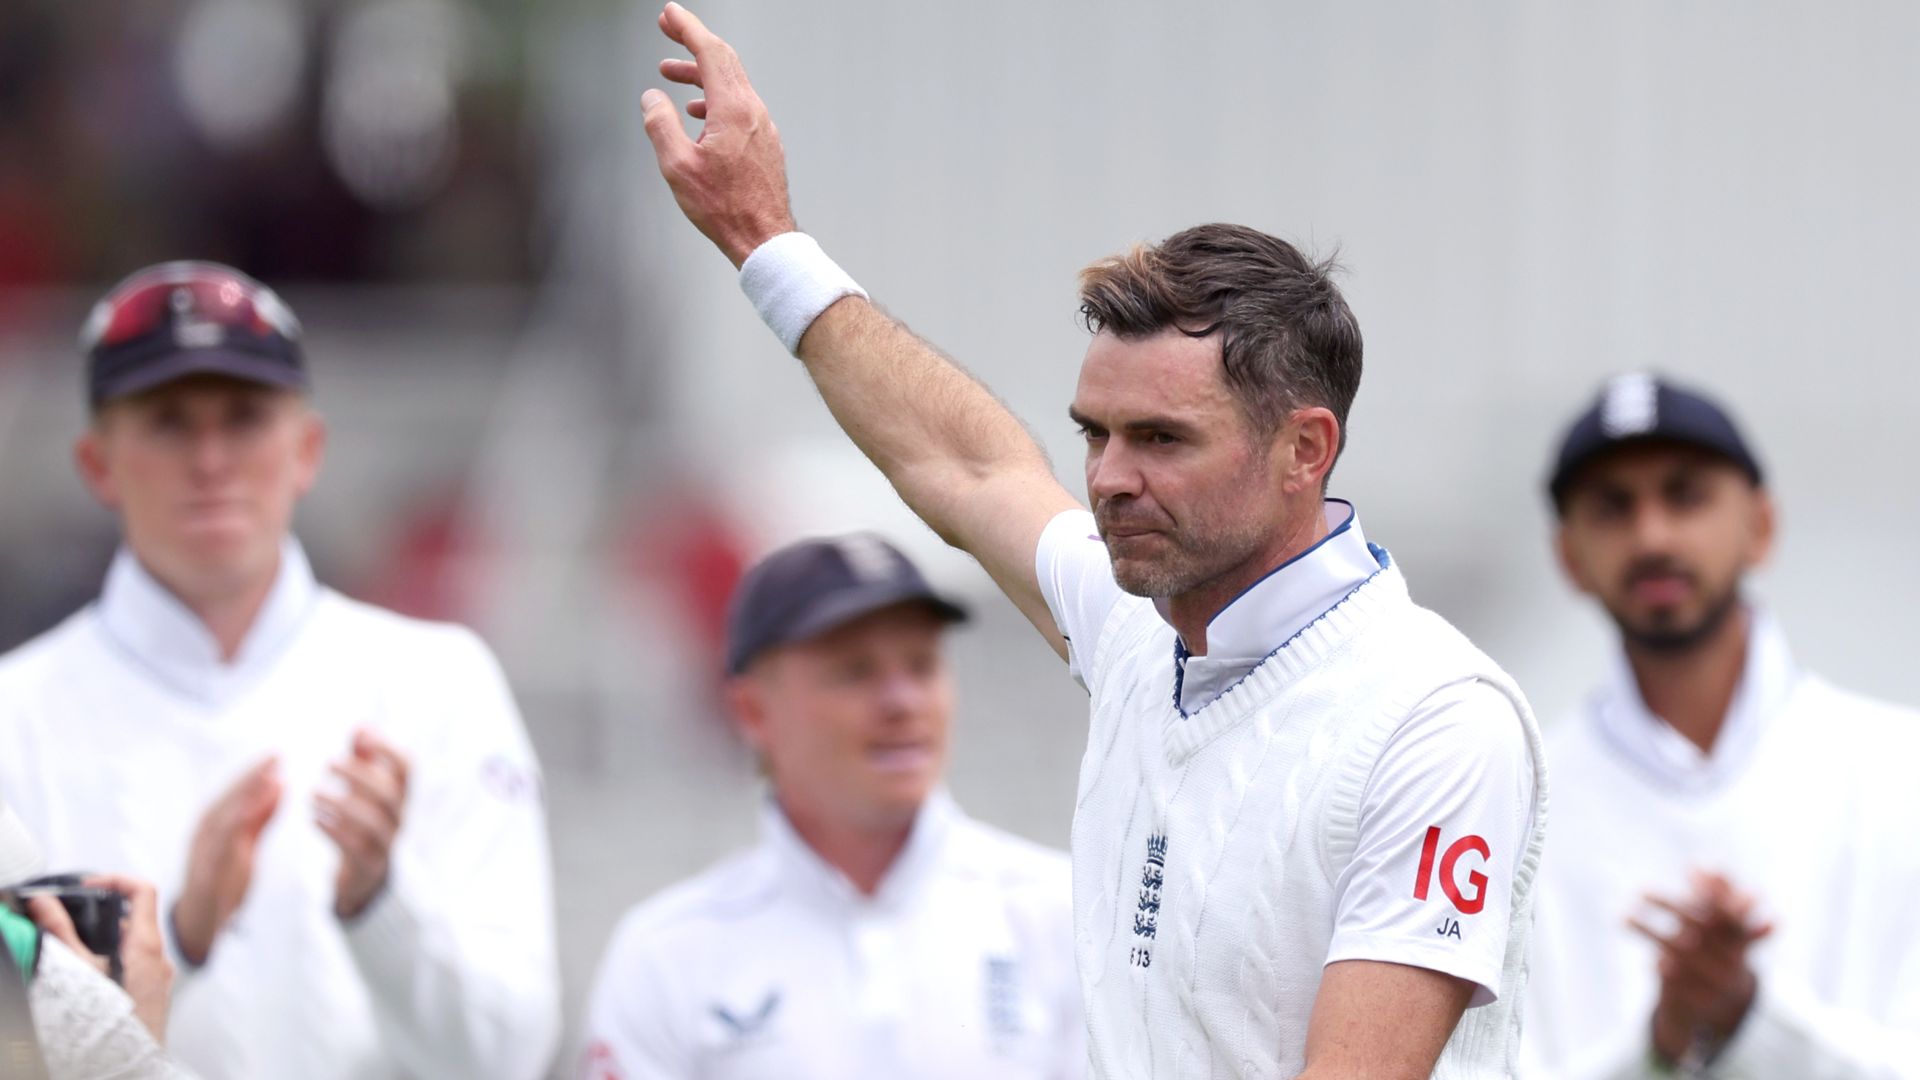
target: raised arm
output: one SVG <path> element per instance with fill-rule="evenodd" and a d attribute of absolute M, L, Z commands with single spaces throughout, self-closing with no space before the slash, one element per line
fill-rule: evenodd
<path fill-rule="evenodd" d="M 659 20 L 663 32 L 690 51 L 693 60 L 665 60 L 660 71 L 669 80 L 700 87 L 706 96 L 689 104 L 687 112 L 705 124 L 698 139 L 690 138 L 665 93 L 649 89 L 642 97 L 646 128 L 664 175 L 685 215 L 737 266 L 763 312 L 777 306 L 788 338 L 836 419 L 917 515 L 949 543 L 971 553 L 1063 657 L 1064 646 L 1036 579 L 1035 556 L 1042 530 L 1057 515 L 1078 505 L 1056 480 L 1041 449 L 1017 419 L 987 389 L 943 354 L 854 291 L 836 298 L 820 291 L 824 280 L 845 278 L 811 244 L 762 246 L 794 230 L 779 135 L 732 48 L 680 5 L 669 3 Z"/>

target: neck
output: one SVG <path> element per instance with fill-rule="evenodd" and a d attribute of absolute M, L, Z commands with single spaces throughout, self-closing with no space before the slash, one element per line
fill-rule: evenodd
<path fill-rule="evenodd" d="M 1272 541 L 1256 555 L 1224 574 L 1188 592 L 1168 598 L 1167 619 L 1177 632 L 1189 654 L 1200 657 L 1207 654 L 1207 627 L 1216 616 L 1251 586 L 1326 538 L 1330 531 L 1322 498 L 1316 493 L 1299 511 L 1288 515 Z"/>
<path fill-rule="evenodd" d="M 827 815 L 799 812 L 786 798 L 779 798 L 779 805 L 796 834 L 825 862 L 839 871 L 865 896 L 872 896 L 905 847 L 913 829 L 913 819 L 877 827 L 861 827 L 831 820 Z"/>
<path fill-rule="evenodd" d="M 1648 650 L 1628 643 L 1627 658 L 1643 700 L 1649 710 L 1705 753 L 1711 753 L 1743 675 L 1751 632 L 1752 616 L 1743 605 L 1730 615 L 1721 630 L 1685 652 L 1673 653 Z"/>
<path fill-rule="evenodd" d="M 189 587 L 155 570 L 153 564 L 144 558 L 140 559 L 142 567 L 195 615 L 214 639 L 223 662 L 231 663 L 237 656 L 272 592 L 281 568 L 281 557 L 277 548 L 267 572 L 244 579 L 235 579 Z"/>

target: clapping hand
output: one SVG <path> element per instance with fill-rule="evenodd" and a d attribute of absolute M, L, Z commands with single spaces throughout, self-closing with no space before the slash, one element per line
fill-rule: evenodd
<path fill-rule="evenodd" d="M 1696 872 L 1691 875 L 1692 892 L 1684 900 L 1648 895 L 1647 904 L 1672 916 L 1676 926 L 1669 932 L 1658 931 L 1641 915 L 1629 919 L 1630 927 L 1653 941 L 1659 949 L 1660 992 L 1651 1022 L 1655 1052 L 1672 1064 L 1710 1054 L 1734 1035 L 1752 1005 L 1759 984 L 1748 957 L 1752 946 L 1772 933 L 1772 924 L 1755 916 L 1756 899 L 1717 874 Z"/>
<path fill-rule="evenodd" d="M 340 850 L 342 860 L 336 877 L 334 914 L 345 920 L 359 915 L 386 884 L 389 874 L 392 848 L 401 825 L 408 782 L 408 760 L 388 742 L 368 730 L 360 730 L 353 735 L 349 756 L 328 766 L 345 786 L 341 795 L 316 792 L 314 806 L 315 822 Z"/>
<path fill-rule="evenodd" d="M 182 953 L 192 965 L 205 964 L 216 938 L 245 898 L 251 884 L 257 847 L 263 830 L 277 809 L 283 790 L 276 758 L 268 757 L 248 770 L 206 810 L 199 822 L 191 844 L 184 885 L 172 911 L 173 926 Z"/>

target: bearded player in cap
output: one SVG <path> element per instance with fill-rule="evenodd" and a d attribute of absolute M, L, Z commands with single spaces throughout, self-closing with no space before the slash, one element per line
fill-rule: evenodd
<path fill-rule="evenodd" d="M 955 695 L 942 637 L 965 612 L 933 591 L 909 561 L 878 537 L 858 535 L 797 543 L 768 556 L 744 578 L 730 610 L 727 700 L 768 781 L 760 845 L 640 905 L 624 919 L 603 962 L 589 1006 L 581 1080 L 669 1080 L 722 1076 L 737 1080 L 975 1080 L 1077 1080 L 1085 1073 L 1084 1030 L 1073 966 L 1067 858 L 970 820 L 941 788 Z"/>
<path fill-rule="evenodd" d="M 660 25 L 693 59 L 665 61 L 663 75 L 706 91 L 687 111 L 706 125 L 695 142 L 662 91 L 643 95 L 646 129 L 680 208 L 741 270 L 741 284 L 774 332 L 800 358 L 840 424 L 935 532 L 976 556 L 1091 692 L 1092 718 L 1073 827 L 1075 934 L 1093 1067 L 1100 1077 L 1500 1077 L 1513 1069 L 1534 872 L 1543 845 L 1545 781 L 1536 729 L 1522 694 L 1498 667 L 1437 616 L 1415 605 L 1387 552 L 1366 542 L 1352 505 L 1323 498 L 1361 372 L 1359 327 L 1326 271 L 1284 242 L 1243 226 L 1205 225 L 1090 267 L 1082 277 L 1081 312 L 1093 333 L 1070 413 L 1085 435 L 1088 513 L 1059 485 L 1034 439 L 981 385 L 874 305 L 791 219 L 779 136 L 732 50 L 679 5 L 668 5 Z"/>
<path fill-rule="evenodd" d="M 96 306 L 83 331 L 91 417 L 74 454 L 87 489 L 118 518 L 123 538 L 98 601 L 0 660 L 0 788 L 41 843 L 51 867 L 135 874 L 159 885 L 162 925 L 178 971 L 167 1044 L 182 1062 L 206 1078 L 539 1077 L 558 1038 L 558 987 L 546 842 L 534 760 L 511 695 L 489 650 L 468 630 L 412 620 L 353 601 L 317 583 L 290 525 L 295 506 L 319 475 L 325 430 L 309 400 L 299 324 L 273 292 L 227 266 L 183 261 L 131 275 Z"/>
<path fill-rule="evenodd" d="M 1566 433 L 1548 487 L 1558 517 L 1557 552 L 1570 581 L 1600 604 L 1619 630 L 1621 649 L 1609 678 L 1576 714 L 1550 729 L 1555 773 L 1555 849 L 1542 871 L 1536 952 L 1524 1047 L 1528 1076 L 1546 1080 L 1634 1080 L 1682 1073 L 1749 1080 L 1890 1080 L 1920 1076 L 1920 936 L 1913 933 L 1913 899 L 1920 894 L 1920 790 L 1912 769 L 1920 754 L 1920 715 L 1845 692 L 1799 666 L 1777 621 L 1748 595 L 1745 579 L 1771 554 L 1776 512 L 1757 457 L 1725 410 L 1697 390 L 1638 373 L 1615 378 Z"/>

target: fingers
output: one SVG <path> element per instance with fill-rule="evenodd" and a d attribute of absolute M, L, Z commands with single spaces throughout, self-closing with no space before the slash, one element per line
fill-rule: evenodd
<path fill-rule="evenodd" d="M 661 65 L 662 75 L 675 81 L 699 86 L 709 91 L 709 99 L 718 98 L 727 109 L 737 110 L 752 99 L 752 91 L 739 57 L 729 44 L 711 31 L 690 11 L 676 3 L 667 3 L 659 21 L 662 31 L 672 40 L 686 47 L 693 56 L 693 61 L 668 60 Z M 696 69 L 689 78 L 680 78 L 676 73 L 684 72 L 683 63 Z"/>
<path fill-rule="evenodd" d="M 1766 935 L 1759 932 L 1763 927 L 1770 933 L 1771 925 L 1749 922 L 1755 902 L 1753 898 L 1737 892 L 1710 897 L 1699 903 L 1676 901 L 1649 893 L 1643 899 L 1647 905 L 1672 915 L 1680 924 L 1690 944 L 1711 944 L 1719 948 L 1740 950 Z"/>
<path fill-rule="evenodd" d="M 659 19 L 660 28 L 670 39 L 683 46 L 704 66 L 710 62 L 722 59 L 721 53 L 731 51 L 724 41 L 707 28 L 702 21 L 689 10 L 675 2 L 668 2 Z"/>
<path fill-rule="evenodd" d="M 671 101 L 665 93 L 656 89 L 649 89 L 642 94 L 643 126 L 664 172 L 686 160 L 693 152 L 693 143 L 682 124 Z"/>
<path fill-rule="evenodd" d="M 1739 888 L 1728 878 L 1722 874 L 1694 869 L 1688 873 L 1695 897 L 1708 913 L 1709 921 L 1718 920 L 1736 927 L 1749 938 L 1761 924 L 1754 916 L 1758 906 L 1758 895 Z"/>
<path fill-rule="evenodd" d="M 82 942 L 70 917 L 62 904 L 53 896 L 43 894 L 30 896 L 27 900 L 28 909 L 33 921 L 46 933 L 57 937 L 83 956 L 90 954 Z"/>
<path fill-rule="evenodd" d="M 1627 927 L 1651 941 L 1664 952 L 1671 952 L 1683 947 L 1678 934 L 1669 935 L 1655 928 L 1637 915 L 1627 918 Z"/>
<path fill-rule="evenodd" d="M 315 800 L 315 820 L 319 827 L 351 858 L 370 865 L 378 865 L 385 860 L 391 848 L 396 831 L 394 824 L 375 807 L 362 800 L 354 799 L 340 799 L 324 794 L 317 794 Z"/>
<path fill-rule="evenodd" d="M 707 102 L 703 99 L 695 99 L 686 105 L 686 111 L 689 116 L 697 120 L 705 120 L 707 116 Z"/>
<path fill-rule="evenodd" d="M 377 732 L 369 728 L 355 729 L 351 743 L 351 750 L 354 756 L 363 760 L 381 762 L 395 768 L 404 775 L 407 765 L 407 759 L 395 745 Z"/>
<path fill-rule="evenodd" d="M 154 886 L 145 880 L 118 874 L 93 874 L 82 880 L 85 886 L 110 889 L 126 897 L 128 907 L 126 918 L 136 927 L 149 924 L 157 928 L 158 923 L 157 906 L 157 892 Z"/>
<path fill-rule="evenodd" d="M 390 828 L 397 829 L 401 820 L 405 793 L 404 788 L 389 770 L 356 760 L 332 763 L 329 770 L 346 783 L 346 802 L 368 807 Z M 330 798 L 322 795 L 316 798 Z"/>
<path fill-rule="evenodd" d="M 92 965 L 104 975 L 110 968 L 106 958 L 96 955 L 84 944 L 63 905 L 54 897 L 42 894 L 27 898 L 28 913 L 33 922 L 45 933 L 57 938 L 77 956 Z"/>
<path fill-rule="evenodd" d="M 276 810 L 284 788 L 280 774 L 277 756 L 269 756 L 250 768 L 235 781 L 208 815 L 209 824 L 219 828 L 235 830 L 250 837 L 256 837 Z"/>
<path fill-rule="evenodd" d="M 691 61 L 670 58 L 661 61 L 659 69 L 662 76 L 672 82 L 699 87 L 704 87 L 698 65 Z"/>
<path fill-rule="evenodd" d="M 370 764 L 391 774 L 400 791 L 404 792 L 407 784 L 409 768 L 408 760 L 395 746 L 371 730 L 361 729 L 355 732 L 352 745 L 352 752 L 355 759 Z"/>

